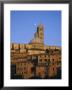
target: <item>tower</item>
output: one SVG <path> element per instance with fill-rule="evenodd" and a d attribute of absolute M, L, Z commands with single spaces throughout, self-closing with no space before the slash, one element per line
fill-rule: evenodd
<path fill-rule="evenodd" d="M 40 24 L 39 26 L 38 24 L 37 30 L 38 38 L 40 39 L 40 43 L 42 43 L 43 45 L 44 41 L 44 28 L 42 24 Z"/>
<path fill-rule="evenodd" d="M 35 44 L 44 44 L 44 28 L 42 24 L 41 24 L 37 26 L 37 32 L 35 32 L 34 37 L 31 41 L 30 43 Z"/>

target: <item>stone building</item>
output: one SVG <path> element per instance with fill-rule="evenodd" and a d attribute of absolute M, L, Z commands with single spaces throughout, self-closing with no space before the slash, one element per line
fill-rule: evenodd
<path fill-rule="evenodd" d="M 49 46 L 44 44 L 44 29 L 43 25 L 40 24 L 37 28 L 37 32 L 34 34 L 34 38 L 27 44 L 18 44 L 12 43 L 11 46 L 11 65 L 15 65 L 15 72 L 16 73 L 12 74 L 13 72 L 13 71 L 12 69 L 11 75 L 14 75 L 14 76 L 17 75 L 21 76 L 24 79 L 29 79 L 36 78 L 34 79 L 40 78 L 38 79 L 42 78 L 40 79 L 49 78 L 54 78 L 58 75 L 58 71 L 60 71 L 60 75 L 61 73 L 61 47 L 53 46 Z M 61 75 L 60 76 L 59 78 L 61 78 Z M 11 68 L 13 68 L 12 66 Z"/>

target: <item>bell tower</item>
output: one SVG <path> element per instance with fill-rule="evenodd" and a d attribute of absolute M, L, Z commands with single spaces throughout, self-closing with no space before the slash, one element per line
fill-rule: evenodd
<path fill-rule="evenodd" d="M 31 41 L 30 43 L 35 44 L 44 44 L 44 28 L 42 24 L 39 24 L 37 27 L 37 31 L 35 32 L 34 37 Z"/>
<path fill-rule="evenodd" d="M 44 28 L 42 24 L 40 24 L 40 26 L 39 24 L 37 28 L 38 38 L 39 38 L 41 43 L 44 44 Z"/>

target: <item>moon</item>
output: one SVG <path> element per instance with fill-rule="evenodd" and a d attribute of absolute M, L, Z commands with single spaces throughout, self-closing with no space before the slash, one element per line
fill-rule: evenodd
<path fill-rule="evenodd" d="M 36 24 L 33 25 L 36 26 Z"/>

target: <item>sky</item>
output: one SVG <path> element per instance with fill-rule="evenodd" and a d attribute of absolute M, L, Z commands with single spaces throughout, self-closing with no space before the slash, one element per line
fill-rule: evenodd
<path fill-rule="evenodd" d="M 10 25 L 11 23 L 10 28 L 10 35 L 11 43 L 20 43 L 24 44 L 23 43 L 25 44 L 30 42 L 30 40 L 32 40 L 34 36 L 34 34 L 37 30 L 37 26 L 40 24 L 43 24 L 44 28 L 44 42 L 46 45 L 57 46 L 61 46 L 61 11 L 11 11 L 10 14 Z"/>

